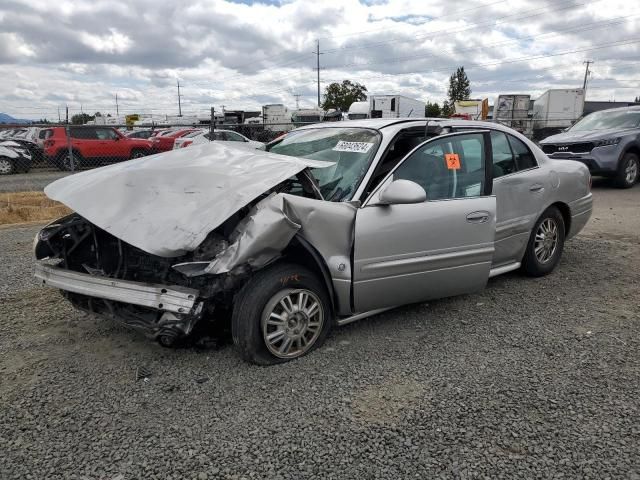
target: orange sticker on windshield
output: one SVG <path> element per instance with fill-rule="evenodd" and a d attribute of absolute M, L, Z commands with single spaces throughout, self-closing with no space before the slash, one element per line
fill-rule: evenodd
<path fill-rule="evenodd" d="M 446 153 L 445 155 L 445 159 L 447 166 L 448 169 L 453 170 L 457 170 L 461 168 L 460 159 L 458 154 L 454 153 Z"/>

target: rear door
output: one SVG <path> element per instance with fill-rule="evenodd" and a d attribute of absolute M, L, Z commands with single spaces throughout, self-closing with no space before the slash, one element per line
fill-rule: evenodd
<path fill-rule="evenodd" d="M 99 141 L 96 135 L 96 129 L 92 127 L 79 126 L 70 128 L 71 141 L 73 149 L 78 151 L 85 158 L 94 158 L 98 156 L 99 148 Z"/>
<path fill-rule="evenodd" d="M 354 249 L 353 296 L 355 312 L 361 312 L 475 291 L 484 287 L 489 276 L 494 249 L 496 201 L 492 195 L 491 158 L 491 141 L 487 130 L 440 136 L 423 143 L 398 164 L 358 211 L 356 217 Z M 393 181 L 399 179 L 411 180 L 423 187 L 428 199 L 422 203 L 386 205 L 380 204 L 379 195 Z"/>
<path fill-rule="evenodd" d="M 539 168 L 533 154 L 523 142 L 510 134 L 500 131 L 492 131 L 493 171 L 494 182 L 493 189 L 497 199 L 496 236 L 495 241 L 494 268 L 521 261 L 533 227 L 543 209 L 547 191 L 550 187 L 545 172 Z"/>

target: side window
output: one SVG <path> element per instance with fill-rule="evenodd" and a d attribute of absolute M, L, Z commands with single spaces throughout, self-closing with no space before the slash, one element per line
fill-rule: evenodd
<path fill-rule="evenodd" d="M 96 129 L 97 137 L 98 139 L 103 140 L 113 140 L 119 137 L 118 136 L 112 129 L 106 128 L 98 128 L 100 129 Z"/>
<path fill-rule="evenodd" d="M 397 99 L 393 98 L 391 100 L 390 110 L 393 112 L 395 112 L 396 100 Z"/>
<path fill-rule="evenodd" d="M 509 134 L 508 139 L 514 154 L 518 171 L 524 170 L 536 167 L 537 163 L 533 154 L 525 144 L 520 140 L 510 135 Z"/>
<path fill-rule="evenodd" d="M 516 172 L 516 165 L 513 154 L 505 133 L 497 131 L 492 131 L 491 134 L 493 157 L 493 177 L 496 178 Z"/>
<path fill-rule="evenodd" d="M 426 191 L 428 200 L 438 200 L 481 196 L 485 190 L 485 170 L 484 139 L 483 134 L 463 134 L 437 139 L 418 149 L 405 160 L 393 173 L 393 180 L 404 179 L 414 181 L 423 187 Z"/>
<path fill-rule="evenodd" d="M 230 141 L 234 141 L 243 142 L 245 141 L 243 137 L 238 134 L 234 132 L 226 132 L 227 138 Z"/>
<path fill-rule="evenodd" d="M 82 139 L 86 140 L 90 139 L 94 140 L 98 138 L 96 135 L 96 130 L 93 128 L 89 128 L 83 127 L 81 128 L 70 128 L 70 137 L 77 139 Z"/>

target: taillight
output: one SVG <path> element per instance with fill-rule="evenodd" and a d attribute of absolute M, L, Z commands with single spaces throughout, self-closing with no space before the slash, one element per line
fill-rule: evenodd
<path fill-rule="evenodd" d="M 188 140 L 183 142 L 182 141 L 181 148 L 183 148 L 189 146 L 192 142 L 192 140 Z"/>

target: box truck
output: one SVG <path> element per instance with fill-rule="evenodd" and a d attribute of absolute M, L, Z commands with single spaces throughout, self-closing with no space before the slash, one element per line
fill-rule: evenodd
<path fill-rule="evenodd" d="M 584 110 L 585 94 L 584 89 L 580 88 L 574 89 L 553 89 L 545 91 L 534 103 L 533 109 L 534 127 L 534 138 L 539 139 L 558 133 L 572 125 L 582 116 Z"/>
<path fill-rule="evenodd" d="M 532 134 L 532 125 L 529 119 L 529 115 L 530 95 L 518 94 L 501 94 L 496 100 L 494 104 L 493 119 L 497 122 L 514 129 L 528 136 Z"/>
<path fill-rule="evenodd" d="M 291 120 L 291 112 L 287 107 L 282 104 L 269 104 L 262 107 L 262 116 L 264 129 L 273 132 L 285 132 L 290 131 L 293 127 Z"/>

